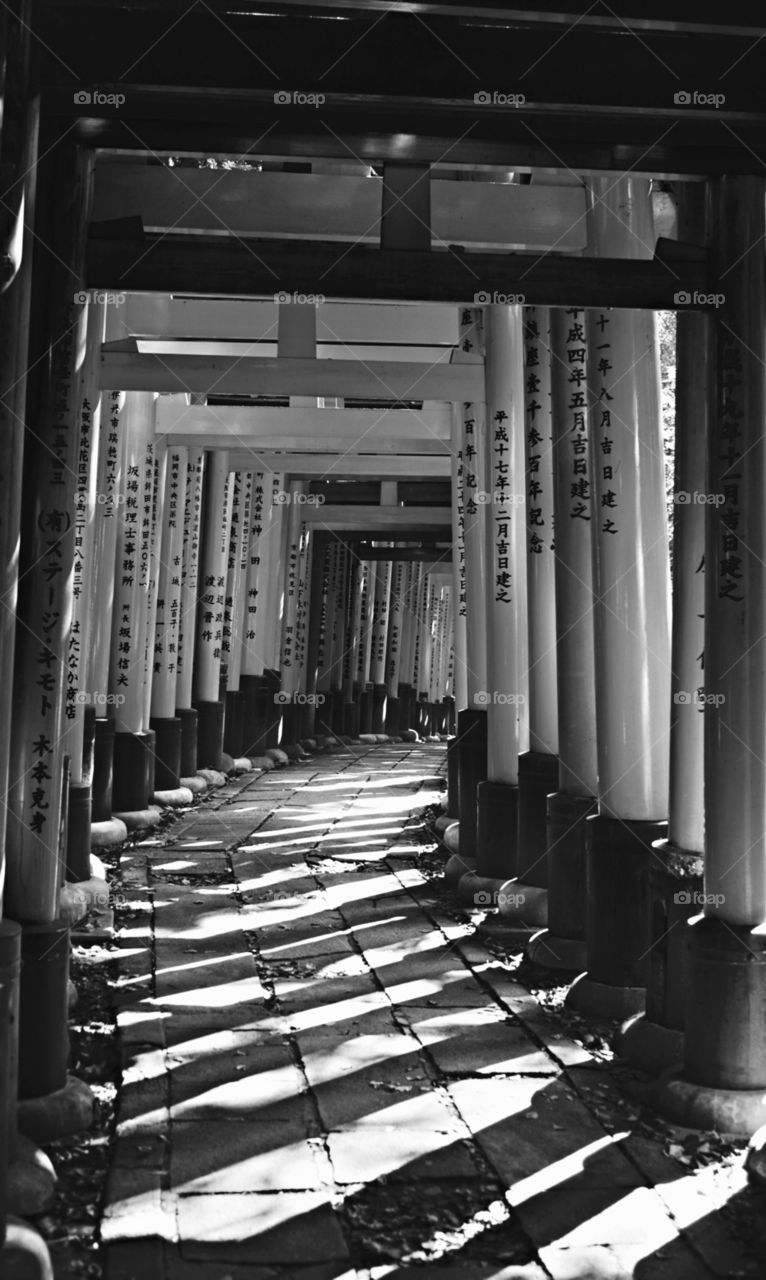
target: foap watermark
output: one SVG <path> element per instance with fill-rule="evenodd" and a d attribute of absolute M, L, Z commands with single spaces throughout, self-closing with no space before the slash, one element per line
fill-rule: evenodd
<path fill-rule="evenodd" d="M 272 497 L 275 504 L 282 505 L 290 505 L 323 506 L 326 500 L 326 495 L 320 493 L 316 494 L 297 492 L 292 492 L 288 490 L 277 490 Z"/>
<path fill-rule="evenodd" d="M 679 905 L 712 906 L 719 907 L 725 903 L 726 897 L 724 894 L 717 894 L 707 893 L 696 890 L 680 890 L 673 894 L 673 902 Z"/>
<path fill-rule="evenodd" d="M 481 690 L 474 695 L 474 705 L 480 707 L 503 705 L 524 705 L 526 702 L 526 696 L 522 693 L 512 693 L 495 690 L 491 691 Z"/>
<path fill-rule="evenodd" d="M 697 291 L 691 292 L 683 290 L 675 292 L 673 301 L 676 306 L 719 307 L 725 303 L 726 295 L 722 293 L 704 293 Z"/>
<path fill-rule="evenodd" d="M 510 294 L 498 291 L 481 290 L 474 294 L 474 305 L 524 305 L 527 297 L 523 294 Z"/>
<path fill-rule="evenodd" d="M 527 100 L 523 93 L 512 93 L 496 90 L 485 90 L 474 93 L 474 104 L 479 105 L 506 106 L 516 108 L 523 106 Z"/>
<path fill-rule="evenodd" d="M 286 291 L 279 291 L 273 295 L 273 301 L 277 304 L 293 304 L 320 305 L 324 304 L 327 296 L 320 294 L 304 293 L 297 291 L 290 292 Z"/>
<path fill-rule="evenodd" d="M 95 495 L 95 501 L 98 506 L 108 506 L 117 507 L 126 503 L 127 499 L 127 495 L 122 493 L 108 493 L 100 492 Z"/>
<path fill-rule="evenodd" d="M 75 106 L 107 106 L 122 107 L 126 101 L 126 96 L 122 93 L 106 93 L 96 89 L 85 89 L 81 88 L 73 92 L 73 101 Z"/>
<path fill-rule="evenodd" d="M 708 106 L 717 109 L 723 105 L 726 99 L 725 94 L 705 92 L 698 90 L 689 91 L 681 90 L 674 93 L 673 100 L 675 105 Z"/>
<path fill-rule="evenodd" d="M 705 505 L 720 506 L 724 504 L 725 498 L 724 494 L 714 493 L 703 493 L 696 491 L 678 491 L 673 494 L 673 503 L 677 505 Z"/>
<path fill-rule="evenodd" d="M 80 690 L 75 694 L 75 701 L 79 704 L 88 704 L 96 707 L 113 706 L 117 707 L 122 706 L 125 702 L 125 696 L 121 694 L 114 694 L 95 691 L 91 692 Z"/>
<path fill-rule="evenodd" d="M 321 693 L 306 694 L 306 693 L 285 691 L 279 690 L 274 695 L 274 703 L 278 705 L 296 705 L 319 706 L 323 705 L 325 701 L 325 695 Z"/>
<path fill-rule="evenodd" d="M 89 290 L 79 290 L 74 293 L 73 298 L 73 303 L 81 305 L 85 305 L 89 303 L 103 303 L 115 306 L 121 306 L 125 304 L 127 295 L 124 293 L 118 293 L 100 290 L 91 289 Z"/>
<path fill-rule="evenodd" d="M 276 91 L 273 96 L 274 105 L 299 105 L 317 107 L 323 105 L 326 101 L 326 95 L 322 93 L 297 91 Z"/>
<path fill-rule="evenodd" d="M 699 707 L 710 706 L 717 708 L 725 704 L 726 695 L 707 692 L 704 688 L 700 687 L 692 691 L 680 690 L 673 694 L 673 701 L 676 706 L 693 705 Z"/>
<path fill-rule="evenodd" d="M 504 493 L 501 491 L 486 491 L 480 490 L 471 495 L 474 502 L 478 505 L 521 506 L 525 505 L 526 501 L 526 495 L 517 493 Z"/>

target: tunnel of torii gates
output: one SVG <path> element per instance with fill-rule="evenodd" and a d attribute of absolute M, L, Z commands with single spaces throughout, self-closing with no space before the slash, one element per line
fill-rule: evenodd
<path fill-rule="evenodd" d="M 721 176 L 663 187 L 645 175 L 504 174 L 473 183 L 386 164 L 382 174 L 317 161 L 312 172 L 187 170 L 181 187 L 168 165 L 133 166 L 66 141 L 40 155 L 34 205 L 0 295 L 2 388 L 0 443 L 0 682 L 8 694 L 0 727 L 3 844 L 1 1147 L 13 1161 L 17 1129 L 37 1142 L 88 1125 L 90 1091 L 66 1072 L 69 931 L 107 890 L 91 854 L 204 787 L 205 772 L 282 749 L 293 758 L 319 737 L 448 733 L 450 878 L 464 903 L 489 903 L 536 963 L 572 974 L 571 1005 L 587 1016 L 623 1020 L 621 1051 L 656 1079 L 656 1107 L 680 1123 L 750 1136 L 766 1121 L 766 572 L 763 252 L 766 184 L 761 176 Z M 146 256 L 124 292 L 126 227 L 201 229 L 225 203 L 239 233 L 352 240 L 368 227 L 395 268 L 376 284 L 376 249 L 355 286 L 303 295 L 212 285 L 203 244 L 188 238 L 174 287 L 170 261 Z M 656 312 L 678 312 L 672 577 Z M 397 262 L 427 255 L 435 226 L 440 240 L 465 251 L 438 255 L 446 281 L 439 301 Z M 503 246 L 519 289 L 499 296 L 481 268 L 485 246 Z"/>

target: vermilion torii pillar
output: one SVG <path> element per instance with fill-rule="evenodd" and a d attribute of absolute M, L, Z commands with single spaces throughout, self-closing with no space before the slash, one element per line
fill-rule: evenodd
<path fill-rule="evenodd" d="M 599 812 L 589 818 L 587 951 L 588 972 L 574 984 L 569 998 L 578 1010 L 616 1017 L 637 1012 L 643 1007 L 650 945 L 649 876 L 653 841 L 665 836 L 668 805 L 670 702 L 670 582 L 657 337 L 654 313 L 596 309 L 590 313 L 588 378 L 593 436 L 592 458 L 596 528 L 595 604 L 594 608 Z M 655 247 L 649 180 L 624 177 L 590 180 L 590 242 L 596 254 L 614 257 L 650 257 Z"/>
<path fill-rule="evenodd" d="M 477 852 L 477 787 L 487 779 L 487 637 L 486 624 L 487 572 L 486 511 L 486 449 L 487 429 L 485 405 L 469 403 L 454 407 L 452 449 L 463 455 L 463 507 L 465 559 L 467 707 L 462 717 L 458 716 L 459 857 L 454 866 L 448 866 L 449 877 L 474 868 Z M 483 359 L 482 313 L 477 310 L 463 307 L 460 312 L 459 360 L 477 362 Z"/>
<path fill-rule="evenodd" d="M 155 734 L 155 789 L 159 791 L 178 788 L 182 774 L 182 723 L 175 710 L 178 668 L 178 639 L 182 608 L 182 586 L 184 519 L 187 487 L 188 451 L 185 447 L 174 447 L 167 455 L 159 563 L 160 567 L 155 625 L 150 725 Z"/>
<path fill-rule="evenodd" d="M 192 706 L 193 684 L 194 642 L 196 630 L 197 590 L 199 570 L 202 501 L 206 452 L 201 448 L 189 447 L 188 454 L 183 521 L 181 590 L 181 607 L 178 628 L 178 646 L 176 684 L 176 716 L 181 722 L 181 780 L 192 778 L 197 769 L 197 710 Z"/>
<path fill-rule="evenodd" d="M 487 421 L 486 508 L 486 593 L 487 663 L 486 692 L 488 751 L 488 780 L 478 787 L 477 875 L 503 881 L 516 875 L 517 863 L 519 756 L 526 717 L 526 641 L 522 639 L 526 595 L 524 457 L 523 341 L 521 306 L 492 305 L 485 309 L 486 409 Z"/>
<path fill-rule="evenodd" d="M 529 957 L 545 967 L 582 972 L 587 966 L 585 935 L 586 893 L 586 819 L 596 811 L 597 769 L 593 602 L 593 532 L 594 520 L 590 452 L 590 420 L 587 385 L 587 312 L 577 309 L 553 309 L 551 316 L 553 456 L 554 465 L 555 570 L 559 752 L 558 789 L 548 797 L 547 826 L 548 854 L 548 930 L 530 942 Z"/>
<path fill-rule="evenodd" d="M 208 468 L 203 506 L 203 528 L 199 575 L 199 604 L 198 608 L 194 675 L 195 705 L 198 715 L 198 760 L 206 768 L 221 769 L 223 747 L 224 703 L 220 696 L 220 679 L 222 652 L 225 590 L 231 517 L 232 485 L 228 450 L 214 451 Z"/>
<path fill-rule="evenodd" d="M 710 227 L 714 229 L 713 266 L 722 300 L 713 317 L 715 374 L 711 399 L 708 463 L 709 493 L 724 501 L 706 504 L 704 772 L 705 865 L 703 911 L 692 919 L 683 1072 L 660 1089 L 660 1100 L 671 1116 L 688 1125 L 747 1135 L 766 1122 L 766 931 L 766 715 L 766 528 L 763 478 L 766 473 L 766 387 L 762 357 L 766 344 L 766 291 L 763 268 L 765 183 L 761 177 L 726 177 L 710 180 Z M 763 1178 L 763 1144 L 755 1157 L 756 1172 Z"/>
<path fill-rule="evenodd" d="M 652 1074 L 682 1060 L 691 932 L 685 925 L 689 918 L 698 914 L 703 903 L 704 808 L 703 801 L 704 719 L 706 701 L 704 661 L 705 568 L 705 508 L 723 501 L 723 494 L 708 493 L 707 459 L 711 390 L 715 361 L 710 320 L 704 313 L 680 309 L 677 313 L 673 541 L 672 692 L 668 839 L 656 842 L 650 872 L 652 943 L 650 952 L 646 1011 L 628 1022 L 619 1039 L 619 1053 Z M 678 234 L 682 243 L 705 245 L 705 184 L 685 183 L 679 185 Z"/>

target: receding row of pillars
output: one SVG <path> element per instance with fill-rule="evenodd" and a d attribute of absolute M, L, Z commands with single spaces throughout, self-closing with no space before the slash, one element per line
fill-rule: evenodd
<path fill-rule="evenodd" d="M 679 239 L 708 248 L 725 299 L 715 314 L 678 310 L 674 472 L 669 474 L 663 431 L 658 333 L 653 312 L 496 305 L 462 311 L 460 360 L 484 360 L 486 399 L 455 408 L 453 444 L 453 507 L 457 733 L 449 745 L 450 813 L 459 821 L 444 836 L 454 853 L 447 870 L 464 902 L 496 907 L 482 928 L 524 944 L 533 962 L 573 975 L 568 1001 L 585 1015 L 622 1022 L 618 1048 L 656 1081 L 652 1095 L 665 1114 L 686 1124 L 751 1135 L 766 1119 L 766 1027 L 762 1015 L 766 986 L 766 780 L 764 468 L 764 183 L 753 177 L 687 185 L 679 200 Z M 588 179 L 590 255 L 651 258 L 655 242 L 649 181 L 628 177 Z M 672 490 L 672 569 L 668 508 Z"/>

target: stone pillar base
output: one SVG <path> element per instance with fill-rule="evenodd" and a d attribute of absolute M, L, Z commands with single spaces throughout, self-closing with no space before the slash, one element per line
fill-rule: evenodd
<path fill-rule="evenodd" d="M 245 694 L 239 690 L 227 690 L 224 698 L 225 706 L 224 729 L 224 751 L 235 759 L 242 756 L 245 744 L 244 740 L 245 726 Z"/>
<path fill-rule="evenodd" d="M 65 876 L 68 881 L 82 881 L 90 876 L 90 837 L 92 806 L 91 788 L 87 785 L 70 785 L 69 790 Z"/>
<path fill-rule="evenodd" d="M 476 794 L 476 851 L 477 871 L 480 876 L 499 878 L 503 881 L 515 876 L 517 867 L 517 844 L 519 789 L 515 785 L 484 780 L 478 784 Z"/>
<path fill-rule="evenodd" d="M 48 1095 L 20 1100 L 17 1109 L 17 1122 L 20 1133 L 37 1142 L 46 1143 L 90 1128 L 93 1122 L 94 1098 L 88 1085 L 74 1076 L 68 1076 L 62 1088 Z"/>
<path fill-rule="evenodd" d="M 12 1214 L 22 1217 L 32 1217 L 49 1210 L 55 1202 L 57 1177 L 51 1160 L 37 1145 L 22 1135 L 16 1134 L 12 1146 L 7 1171 L 8 1197 L 7 1209 Z"/>
<path fill-rule="evenodd" d="M 577 979 L 567 998 L 567 1004 L 583 1014 L 621 1020 L 643 1011 L 651 945 L 649 884 L 649 867 L 655 856 L 651 845 L 666 835 L 666 823 L 660 822 L 625 820 L 599 815 L 586 818 L 587 843 L 588 893 L 586 906 L 587 974 Z"/>
<path fill-rule="evenodd" d="M 5 1240 L 0 1247 L 0 1272 L 5 1280 L 54 1280 L 52 1266 L 47 1247 L 42 1239 L 30 1225 L 18 1218 L 9 1215 L 6 1224 Z"/>
<path fill-rule="evenodd" d="M 700 916 L 687 926 L 691 936 L 683 1071 L 657 1085 L 656 1103 L 662 1114 L 689 1127 L 715 1128 L 718 1132 L 748 1136 L 766 1122 L 766 1022 L 762 1016 L 766 1001 L 766 938 L 760 929 L 734 925 L 711 916 Z"/>
<path fill-rule="evenodd" d="M 154 788 L 154 760 L 155 736 L 152 732 L 140 733 L 117 732 L 114 736 L 114 771 L 112 789 L 112 806 L 115 813 L 141 811 L 147 807 Z"/>
<path fill-rule="evenodd" d="M 113 762 L 115 729 L 113 720 L 97 717 L 95 721 L 94 766 L 92 784 L 92 818 L 94 822 L 108 821 L 112 814 Z"/>
<path fill-rule="evenodd" d="M 477 928 L 476 933 L 479 939 L 487 941 L 492 941 L 509 949 L 525 948 L 534 932 L 534 927 L 508 921 L 497 915 L 489 915 Z"/>
<path fill-rule="evenodd" d="M 651 1076 L 657 1076 L 670 1069 L 682 1065 L 684 1053 L 684 1034 L 682 1030 L 672 1029 L 649 1020 L 648 1014 L 638 1014 L 623 1025 L 614 1042 L 615 1051 L 640 1070 Z"/>
<path fill-rule="evenodd" d="M 174 790 L 179 787 L 182 770 L 182 722 L 179 716 L 168 718 L 153 717 L 150 721 L 150 727 L 155 735 L 155 766 L 154 791 Z"/>
<path fill-rule="evenodd" d="M 447 777 L 448 781 L 447 796 L 447 814 L 456 819 L 459 812 L 458 752 L 457 738 L 452 737 L 447 744 Z"/>
<path fill-rule="evenodd" d="M 200 701 L 195 704 L 198 719 L 197 724 L 197 750 L 198 772 L 200 767 L 220 771 L 222 767 L 225 705 L 221 699 L 216 701 Z"/>
<path fill-rule="evenodd" d="M 518 850 L 516 866 L 519 879 L 532 886 L 547 888 L 548 882 L 547 852 L 548 848 L 547 813 L 547 799 L 549 794 L 557 790 L 559 773 L 558 758 L 553 755 L 530 751 L 520 755 L 518 762 Z"/>
<path fill-rule="evenodd" d="M 587 1017 L 598 1019 L 619 1021 L 642 1012 L 645 1006 L 646 994 L 645 987 L 634 987 L 601 983 L 592 979 L 586 974 L 582 974 L 573 984 L 566 998 L 565 1004 Z"/>
<path fill-rule="evenodd" d="M 574 973 L 582 973 L 586 968 L 587 960 L 585 939 L 560 938 L 549 929 L 537 933 L 531 940 L 527 949 L 527 958 L 533 963 L 545 969 Z M 548 913 L 550 919 L 550 891 L 548 897 Z"/>
<path fill-rule="evenodd" d="M 280 690 L 281 683 L 279 670 L 268 669 L 263 672 L 264 689 L 263 696 L 264 718 L 264 750 L 278 747 L 281 718 L 280 712 L 281 708 L 276 704 L 276 697 Z"/>
<path fill-rule="evenodd" d="M 176 716 L 181 724 L 181 751 L 179 771 L 179 779 L 191 777 L 197 772 L 197 756 L 198 720 L 197 711 L 192 708 L 176 708 Z"/>
<path fill-rule="evenodd" d="M 385 726 L 387 703 L 387 687 L 383 684 L 374 684 L 372 691 L 372 719 L 371 732 L 378 733 L 382 733 L 386 731 Z"/>
<path fill-rule="evenodd" d="M 466 858 L 477 859 L 477 848 L 478 785 L 487 780 L 487 711 L 468 708 L 459 713 L 457 738 L 458 760 L 459 816 L 461 827 L 461 852 Z"/>
<path fill-rule="evenodd" d="M 359 729 L 360 733 L 368 733 L 372 732 L 373 715 L 373 691 L 371 686 L 366 686 L 360 690 L 359 701 L 360 712 L 359 723 Z"/>
<path fill-rule="evenodd" d="M 399 732 L 399 725 L 400 705 L 398 697 L 389 694 L 387 697 L 384 731 L 391 736 L 397 736 Z"/>

